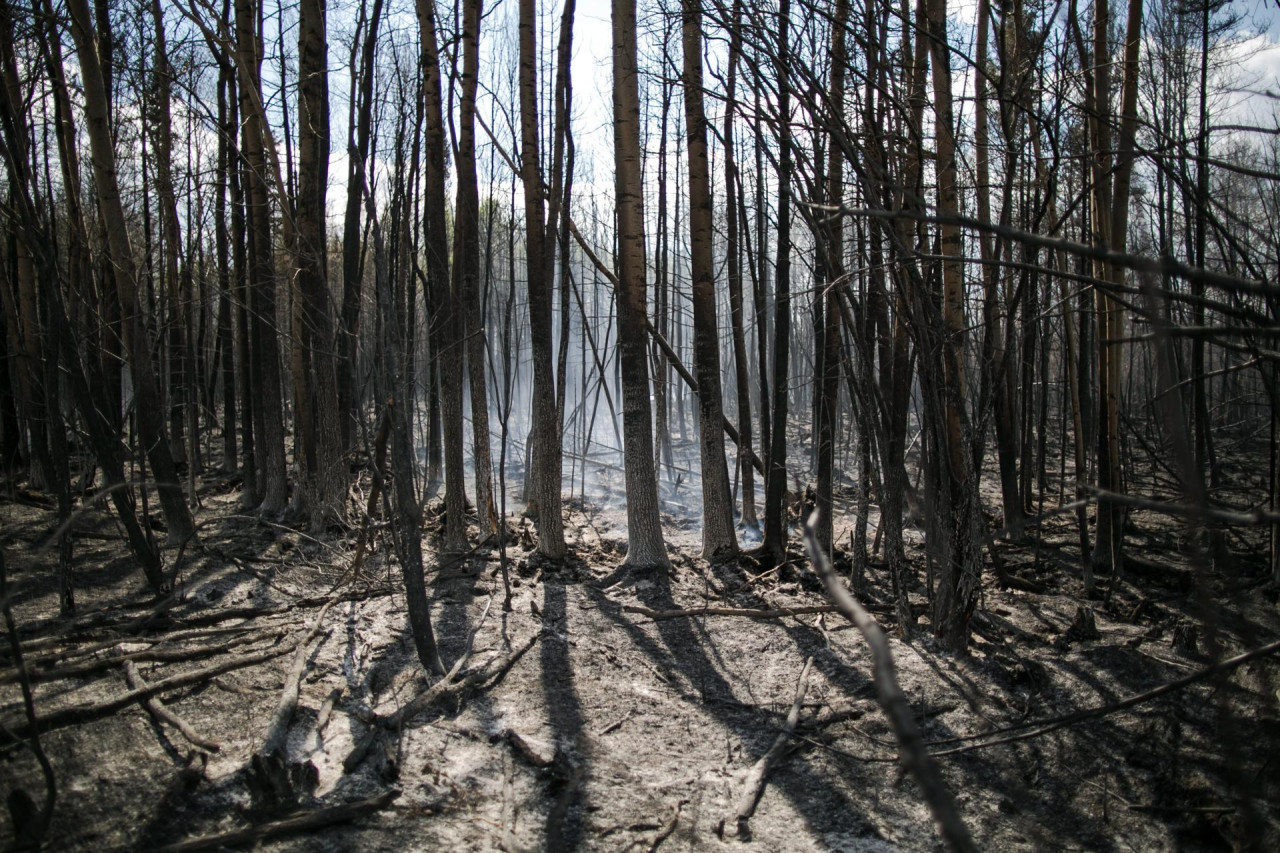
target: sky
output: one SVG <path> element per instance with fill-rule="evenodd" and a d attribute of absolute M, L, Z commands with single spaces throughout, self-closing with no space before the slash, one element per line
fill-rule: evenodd
<path fill-rule="evenodd" d="M 611 32 L 609 4 L 601 0 L 577 3 L 572 67 L 574 91 L 574 131 L 578 157 L 577 187 L 586 196 L 597 190 L 593 181 L 602 181 L 599 192 L 611 193 L 612 173 L 607 164 L 611 149 Z M 1217 122 L 1275 127 L 1280 109 L 1280 0 L 1236 0 L 1230 8 L 1242 18 L 1231 51 L 1233 62 L 1221 80 L 1228 93 L 1218 105 Z M 349 85 L 345 65 L 351 10 L 345 1 L 341 8 L 331 3 L 330 48 L 333 152 L 331 157 L 329 208 L 331 217 L 340 222 L 347 173 L 346 132 Z M 482 39 L 482 79 L 505 78 L 515 49 L 495 46 L 497 41 L 514 37 L 516 4 L 510 0 L 488 4 Z M 949 6 L 952 27 L 970 28 L 976 17 L 977 0 L 952 0 Z M 541 49 L 549 55 L 555 51 L 554 36 L 561 10 L 558 2 L 543 9 L 544 36 Z M 956 67 L 956 93 L 971 93 L 971 75 L 962 67 Z M 403 30 L 414 23 L 411 15 L 397 22 L 401 30 L 394 36 L 398 41 L 411 37 Z M 652 42 L 640 38 L 642 66 L 646 48 L 652 49 Z M 493 104 L 486 107 L 482 93 L 480 110 L 493 109 Z M 515 103 L 503 103 L 504 109 L 516 110 Z M 478 131 L 480 144 L 486 143 L 483 131 Z M 679 51 L 678 37 L 672 49 Z M 513 100 L 508 93 L 503 101 Z"/>

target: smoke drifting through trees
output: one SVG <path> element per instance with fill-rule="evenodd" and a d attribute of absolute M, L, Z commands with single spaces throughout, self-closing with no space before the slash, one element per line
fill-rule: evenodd
<path fill-rule="evenodd" d="M 193 478 L 213 460 L 210 425 L 223 434 L 222 466 L 244 466 L 245 505 L 272 515 L 285 511 L 319 525 L 345 518 L 338 455 L 355 447 L 380 405 L 369 378 L 378 353 L 366 191 L 386 224 L 380 233 L 407 375 L 415 440 L 431 488 L 440 477 L 450 511 L 446 548 L 464 549 L 463 500 L 480 497 L 482 533 L 495 530 L 492 463 L 498 419 L 507 421 L 509 476 L 538 522 L 544 555 L 559 556 L 557 496 L 614 489 L 637 392 L 626 388 L 642 348 L 662 498 L 705 513 L 708 554 L 733 545 L 723 506 L 749 534 L 763 508 L 765 551 L 780 558 L 788 509 L 815 476 L 820 505 L 844 476 L 875 500 L 900 603 L 909 582 L 900 555 L 901 502 L 922 500 L 941 582 L 934 624 L 959 649 L 979 558 L 977 510 L 988 434 L 993 436 L 1004 525 L 1018 531 L 1048 487 L 1048 435 L 1065 422 L 1075 481 L 1099 487 L 1102 507 L 1084 582 L 1122 571 L 1122 512 L 1106 495 L 1127 490 L 1125 426 L 1150 417 L 1152 353 L 1140 332 L 1150 319 L 1119 256 L 1130 244 L 1168 259 L 1160 285 L 1188 326 L 1181 378 L 1199 471 L 1220 483 L 1213 428 L 1256 406 L 1275 425 L 1270 357 L 1251 331 L 1274 317 L 1275 240 L 1257 230 L 1273 207 L 1268 126 L 1215 131 L 1214 102 L 1242 22 L 1219 7 L 1128 6 L 1118 43 L 1111 8 L 977 7 L 973 24 L 946 29 L 946 6 L 677 4 L 637 10 L 637 94 L 643 245 L 614 230 L 616 151 L 582 116 L 618 122 L 598 89 L 574 99 L 573 27 L 603 39 L 602 21 L 525 3 L 515 12 L 468 3 L 451 12 L 378 0 L 348 11 L 193 0 L 169 14 L 157 4 L 37 7 L 32 28 L 10 2 L 9 192 L 30 196 L 32 223 L 12 215 L 6 346 L 35 364 L 59 362 L 52 313 L 36 304 L 37 278 L 68 307 L 69 334 L 100 343 L 87 380 L 117 406 L 112 345 L 123 340 L 136 428 L 172 539 L 189 538 Z M 61 480 L 43 381 L 10 361 L 4 437 L 10 466 L 29 459 L 35 484 Z M 629 320 L 625 293 L 655 287 L 641 320 Z M 764 460 L 765 504 L 756 507 L 755 459 Z M 908 454 L 924 476 L 918 496 L 904 467 Z M 335 144 L 334 118 L 346 115 L 347 151 Z M 39 259 L 25 247 L 65 231 Z M 1160 75 L 1179 87 L 1181 101 L 1150 82 Z M 717 424 L 734 411 L 729 451 Z M 85 88 L 68 90 L 65 62 Z M 644 266 L 626 274 L 627 250 Z"/>
<path fill-rule="evenodd" d="M 1251 25 L 1222 2 L 989 2 L 884 0 L 614 0 L 608 13 L 574 3 L 362 0 L 359 5 L 255 0 L 0 0 L 0 154 L 3 158 L 0 443 L 8 480 L 54 495 L 63 611 L 75 611 L 75 516 L 95 486 L 106 493 L 136 565 L 156 595 L 169 593 L 182 550 L 200 539 L 195 517 L 201 478 L 234 476 L 245 512 L 320 534 L 366 522 L 351 483 L 373 476 L 395 532 L 421 664 L 443 674 L 427 605 L 421 525 L 427 500 L 443 500 L 441 555 L 462 555 L 491 540 L 505 546 L 519 512 L 535 522 L 538 558 L 551 565 L 567 558 L 564 503 L 627 508 L 627 567 L 638 574 L 671 569 L 663 524 L 694 519 L 708 560 L 735 559 L 741 547 L 771 569 L 797 550 L 796 523 L 818 506 L 817 546 L 864 590 L 870 566 L 885 567 L 896 625 L 909 638 L 922 618 L 948 652 L 966 653 L 985 571 L 1008 584 L 999 549 L 1034 539 L 1045 514 L 1071 513 L 1082 594 L 1112 594 L 1124 580 L 1135 500 L 1179 517 L 1199 565 L 1217 570 L 1261 548 L 1241 531 L 1264 526 L 1266 571 L 1280 585 L 1280 427 L 1275 330 L 1280 323 L 1280 129 L 1273 99 L 1256 96 L 1266 120 L 1222 107 L 1227 94 L 1277 83 L 1232 79 Z M 1246 478 L 1247 507 L 1223 503 L 1230 477 Z M 903 530 L 923 530 L 924 561 L 908 560 Z M 385 417 L 389 464 L 376 463 L 372 437 Z"/>

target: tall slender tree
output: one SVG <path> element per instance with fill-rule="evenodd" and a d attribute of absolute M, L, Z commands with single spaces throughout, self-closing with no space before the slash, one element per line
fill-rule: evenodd
<path fill-rule="evenodd" d="M 709 558 L 733 553 L 737 550 L 725 456 L 718 328 L 713 260 L 712 196 L 703 93 L 702 19 L 699 0 L 682 0 L 683 81 L 688 159 L 690 254 L 694 332 L 694 359 L 698 390 L 700 455 L 702 481 L 703 555 Z"/>
<path fill-rule="evenodd" d="M 461 94 L 459 104 L 459 125 L 455 159 L 457 182 L 454 227 L 454 290 L 462 301 L 466 324 L 466 351 L 472 419 L 475 487 L 478 520 L 481 534 L 487 536 L 497 532 L 499 526 L 493 492 L 488 395 L 485 368 L 486 331 L 482 308 L 480 280 L 480 245 L 479 196 L 475 149 L 476 96 L 479 76 L 478 59 L 483 0 L 466 0 L 463 7 Z"/>
<path fill-rule="evenodd" d="M 670 565 L 661 526 L 654 456 L 645 326 L 647 314 L 644 221 L 644 191 L 640 142 L 640 119 L 636 0 L 612 0 L 612 20 L 613 116 L 618 244 L 618 359 L 622 382 L 624 459 L 627 497 L 628 549 L 624 565 L 633 567 L 667 569 Z"/>
<path fill-rule="evenodd" d="M 753 529 L 758 527 L 755 502 L 755 472 L 752 463 L 752 427 L 750 373 L 746 344 L 742 270 L 739 203 L 739 173 L 735 148 L 736 97 L 738 68 L 741 57 L 741 0 L 734 0 L 731 15 L 725 110 L 722 134 L 725 177 L 725 249 L 727 257 L 726 274 L 735 370 L 735 385 L 738 416 L 738 465 L 741 481 L 741 520 L 744 527 Z"/>
<path fill-rule="evenodd" d="M 247 490 L 243 494 L 245 504 L 270 517 L 284 512 L 289 500 L 285 453 L 285 430 L 282 410 L 283 388 L 276 306 L 277 287 L 272 242 L 272 224 L 268 169 L 267 132 L 262 109 L 261 69 L 263 52 L 260 24 L 261 10 L 260 0 L 235 0 L 236 64 L 238 70 L 241 120 L 242 188 L 245 209 L 247 240 L 247 280 L 252 362 L 247 376 L 257 397 L 252 411 L 257 493 Z M 274 170 L 278 185 L 279 171 Z"/>
<path fill-rule="evenodd" d="M 765 529 L 762 549 L 769 559 L 781 562 L 784 556 L 786 541 L 787 441 L 791 329 L 790 277 L 791 273 L 791 213 L 792 147 L 790 81 L 791 44 L 789 34 L 790 0 L 781 0 L 777 14 L 775 72 L 779 85 L 776 127 L 778 140 L 777 169 L 777 235 L 774 302 L 772 382 L 772 433 L 769 438 L 766 479 Z"/>
<path fill-rule="evenodd" d="M 107 253 L 113 267 L 123 314 L 123 327 L 137 403 L 138 429 L 158 485 L 158 496 L 171 541 L 184 542 L 195 534 L 193 517 L 182 492 L 165 428 L 159 383 L 151 361 L 147 315 L 143 312 L 138 289 L 137 270 L 118 186 L 114 145 L 108 120 L 107 95 L 87 0 L 69 0 L 73 37 L 77 47 L 84 90 L 86 130 L 90 141 L 98 206 L 107 231 Z"/>
<path fill-rule="evenodd" d="M 306 411 L 307 435 L 295 436 L 295 449 L 301 438 L 302 469 L 304 476 L 303 488 L 313 527 L 345 521 L 347 482 L 342 463 L 341 414 L 338 403 L 335 351 L 335 325 L 328 283 L 326 219 L 330 126 L 327 56 L 327 19 L 324 0 L 302 0 L 299 7 L 298 100 L 299 168 L 295 208 L 299 291 L 301 299 L 302 343 L 305 356 L 303 383 L 307 399 L 295 400 L 295 406 Z"/>
<path fill-rule="evenodd" d="M 823 275 L 818 278 L 824 290 L 815 297 L 825 302 L 821 342 L 817 344 L 822 352 L 815 430 L 817 469 L 817 487 L 815 502 L 818 513 L 816 534 L 819 546 L 828 557 L 832 557 L 833 541 L 833 491 L 835 442 L 838 424 L 840 357 L 840 310 L 839 295 L 844 284 L 843 260 L 844 252 L 843 227 L 838 217 L 825 225 L 819 260 Z M 849 0 L 836 0 L 832 21 L 829 102 L 829 127 L 834 131 L 844 125 L 845 74 L 848 61 L 846 35 L 849 13 Z M 838 206 L 844 198 L 842 148 L 832 139 L 828 152 L 826 199 L 828 204 Z"/>
<path fill-rule="evenodd" d="M 445 129 L 437 25 L 433 0 L 417 0 L 423 82 L 424 136 L 424 244 L 430 301 L 435 311 L 435 361 L 461 358 L 460 304 L 451 279 L 446 203 Z M 439 371 L 445 478 L 445 531 L 443 547 L 448 552 L 460 552 L 466 549 L 466 534 L 462 407 L 462 374 L 458 369 L 441 367 Z"/>
<path fill-rule="evenodd" d="M 536 7 L 534 0 L 519 0 L 519 84 L 521 155 L 520 165 L 525 204 L 527 280 L 533 385 L 530 476 L 532 480 L 531 496 L 536 508 L 539 553 L 554 560 L 564 557 L 565 549 L 561 503 L 562 452 L 559 425 L 556 418 L 556 399 L 552 361 L 552 304 L 547 262 L 545 199 L 540 161 L 537 76 Z"/>
<path fill-rule="evenodd" d="M 338 405 L 342 416 L 341 431 L 343 446 L 350 446 L 355 438 L 359 408 L 357 374 L 357 348 L 361 311 L 361 287 L 366 249 L 363 241 L 362 192 L 365 182 L 373 128 L 375 62 L 384 0 L 374 0 L 365 25 L 365 33 L 358 73 L 353 86 L 352 112 L 355 118 L 349 129 L 349 152 L 342 248 L 342 299 L 338 330 Z"/>

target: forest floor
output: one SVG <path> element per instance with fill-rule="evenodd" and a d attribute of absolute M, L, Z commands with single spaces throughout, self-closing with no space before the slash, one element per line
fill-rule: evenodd
<path fill-rule="evenodd" d="M 391 714 L 428 686 L 408 631 L 400 572 L 381 537 L 358 579 L 340 586 L 352 558 L 356 533 L 319 539 L 239 514 L 232 483 L 210 478 L 201 489 L 200 543 L 182 554 L 178 596 L 159 608 L 149 597 L 105 510 L 90 510 L 77 522 L 79 617 L 58 618 L 50 510 L 23 500 L 0 504 L 0 531 L 38 716 L 60 724 L 40 737 L 58 786 L 49 850 L 152 849 L 195 839 L 236 846 L 218 835 L 255 826 L 268 850 L 654 850 L 923 851 L 942 847 L 918 785 L 899 769 L 894 735 L 877 705 L 866 643 L 836 612 L 769 618 L 664 611 L 716 608 L 771 609 L 825 605 L 820 583 L 798 550 L 779 571 L 761 573 L 749 557 L 712 564 L 700 558 L 698 514 L 670 503 L 666 526 L 674 567 L 670 576 L 638 576 L 617 570 L 625 549 L 625 515 L 616 502 L 574 499 L 565 507 L 571 558 L 560 566 L 539 565 L 525 536 L 511 546 L 512 611 L 503 613 L 498 551 L 488 548 L 428 570 L 433 619 L 446 667 L 472 647 L 466 673 L 485 674 L 399 726 L 370 737 L 374 715 Z M 1201 671 L 1207 664 L 1276 641 L 1280 622 L 1256 541 L 1228 539 L 1231 556 L 1198 568 L 1170 519 L 1137 511 L 1129 519 L 1130 571 L 1104 601 L 1083 598 L 1072 514 L 1052 516 L 1022 543 L 996 546 L 1018 589 L 1002 588 L 988 570 L 969 657 L 946 655 L 929 639 L 927 617 L 910 643 L 892 627 L 885 569 L 873 563 L 867 600 L 886 624 L 903 691 L 937 759 L 979 848 L 989 850 L 1238 850 L 1252 831 L 1260 849 L 1280 850 L 1280 658 L 1262 657 L 1138 704 L 1040 733 L 1035 723 L 1110 704 Z M 288 739 L 288 758 L 309 770 L 298 812 L 330 825 L 305 833 L 253 798 L 248 769 L 296 659 L 306 665 Z M 742 832 L 731 817 L 750 769 L 778 738 L 807 658 L 813 659 L 797 727 Z M 127 696 L 126 658 L 149 685 L 191 672 L 189 682 L 163 692 L 164 705 L 208 743 L 199 749 Z M 41 803 L 44 782 L 28 749 L 0 747 L 0 777 Z M 7 645 L 0 659 L 0 721 L 14 731 L 26 721 Z M 924 560 L 919 531 L 908 531 L 909 551 L 922 579 L 913 599 L 924 612 Z M 15 840 L 14 821 L 0 818 L 0 847 Z M 1082 604 L 1094 610 L 1096 633 L 1075 620 Z M 840 514 L 836 533 L 846 542 L 851 515 Z"/>

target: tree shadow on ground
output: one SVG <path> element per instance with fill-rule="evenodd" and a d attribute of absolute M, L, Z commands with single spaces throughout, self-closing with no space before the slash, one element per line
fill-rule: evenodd
<path fill-rule="evenodd" d="M 688 618 L 653 621 L 659 636 L 657 642 L 636 623 L 623 616 L 617 603 L 596 589 L 586 587 L 594 603 L 673 684 L 681 684 L 689 691 L 686 700 L 698 702 L 690 709 L 708 716 L 747 745 L 753 761 L 765 752 L 777 734 L 773 726 L 761 726 L 760 708 L 738 703 L 732 686 L 712 659 L 720 654 L 708 650 L 715 643 L 705 629 L 695 630 Z M 868 821 L 859 817 L 859 807 L 806 760 L 793 760 L 773 773 L 768 784 L 785 796 L 818 838 L 829 833 L 855 833 L 861 837 L 879 837 Z M 656 572 L 637 586 L 638 597 L 645 606 L 655 610 L 677 609 L 668 577 Z"/>

